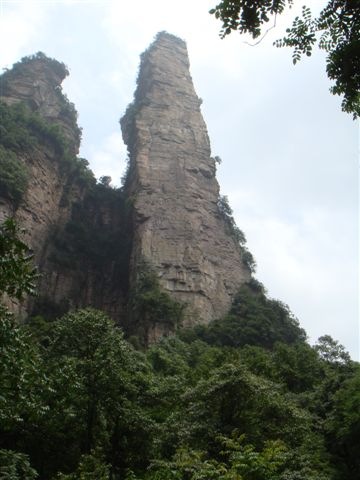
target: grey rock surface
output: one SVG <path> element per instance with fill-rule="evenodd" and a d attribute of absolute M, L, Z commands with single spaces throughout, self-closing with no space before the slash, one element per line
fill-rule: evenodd
<path fill-rule="evenodd" d="M 163 31 L 142 56 L 135 98 L 121 121 L 123 137 L 129 149 L 130 165 L 126 187 L 134 208 L 133 221 L 134 236 L 132 255 L 133 282 L 136 277 L 137 266 L 144 258 L 155 268 L 161 280 L 161 285 L 177 300 L 187 304 L 185 322 L 190 325 L 197 323 L 205 323 L 226 313 L 239 286 L 250 278 L 250 270 L 243 264 L 241 248 L 230 233 L 218 209 L 219 186 L 215 176 L 216 170 L 214 161 L 211 157 L 208 134 L 200 108 L 201 102 L 195 92 L 189 69 L 189 61 L 185 42 Z"/>

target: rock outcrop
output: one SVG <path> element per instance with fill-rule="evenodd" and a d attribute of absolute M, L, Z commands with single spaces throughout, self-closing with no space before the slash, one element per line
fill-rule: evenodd
<path fill-rule="evenodd" d="M 69 74 L 67 67 L 62 63 L 54 59 L 51 59 L 41 52 L 29 57 L 26 57 L 16 64 L 12 69 L 7 71 L 1 76 L 0 89 L 0 95 L 1 101 L 10 105 L 21 102 L 33 111 L 37 113 L 48 122 L 60 126 L 63 133 L 68 140 L 73 154 L 78 154 L 80 143 L 80 130 L 77 124 L 77 115 L 74 105 L 70 103 L 62 91 L 61 86 L 62 82 Z"/>
<path fill-rule="evenodd" d="M 73 106 L 67 100 L 61 92 L 61 83 L 68 73 L 64 65 L 39 53 L 14 65 L 13 69 L 6 72 L 0 78 L 0 101 L 9 106 L 19 104 L 26 106 L 28 110 L 37 114 L 50 125 L 57 125 L 67 139 L 70 152 L 73 156 L 78 153 L 80 141 L 79 130 L 76 121 L 76 113 Z M 64 173 L 59 159 L 60 155 L 55 149 L 53 144 L 45 140 L 34 144 L 31 149 L 16 148 L 17 158 L 26 166 L 28 181 L 23 200 L 16 210 L 16 217 L 21 225 L 28 232 L 28 240 L 36 255 L 36 261 L 40 259 L 43 244 L 47 237 L 48 230 L 51 225 L 58 224 L 61 218 L 66 219 L 69 213 L 68 206 L 63 205 L 63 199 L 66 187 L 68 187 L 69 179 Z M 1 197 L 0 202 L 0 217 L 5 217 L 14 212 L 14 207 L 7 197 Z"/>
<path fill-rule="evenodd" d="M 25 240 L 34 253 L 34 260 L 40 272 L 37 299 L 27 298 L 22 304 L 16 303 L 11 309 L 24 317 L 31 311 L 50 317 L 63 313 L 71 307 L 93 306 L 104 310 L 119 321 L 125 300 L 123 273 L 119 272 L 119 265 L 126 271 L 125 253 L 118 255 L 113 244 L 127 252 L 124 246 L 122 202 L 110 188 L 100 185 L 95 189 L 95 180 L 85 160 L 77 158 L 80 142 L 80 130 L 77 124 L 77 112 L 62 91 L 61 84 L 68 72 L 64 64 L 39 53 L 25 58 L 0 77 L 0 101 L 10 109 L 4 110 L 13 121 L 3 119 L 2 128 L 0 168 L 7 155 L 17 161 L 18 168 L 22 167 L 26 173 L 26 186 L 20 202 L 16 202 L 0 178 L 0 221 L 12 215 L 26 232 Z M 21 126 L 21 134 L 16 134 L 17 125 Z"/>
<path fill-rule="evenodd" d="M 27 186 L 22 193 L 21 201 L 15 203 L 11 192 L 15 185 L 0 184 L 0 218 L 14 215 L 20 225 L 27 230 L 27 242 L 33 250 L 41 275 L 38 298 L 35 303 L 24 302 L 22 311 L 43 314 L 47 317 L 59 315 L 70 308 L 93 306 L 107 312 L 131 333 L 139 334 L 146 345 L 173 330 L 179 312 L 185 307 L 184 324 L 206 323 L 225 314 L 237 289 L 252 276 L 244 250 L 220 201 L 215 162 L 211 155 L 208 134 L 200 109 L 201 101 L 196 95 L 190 74 L 186 45 L 182 40 L 167 33 L 160 33 L 154 42 L 142 56 L 139 76 L 134 101 L 128 108 L 121 122 L 124 139 L 128 146 L 130 160 L 125 187 L 115 191 L 105 184 L 97 184 L 85 160 L 77 158 L 81 133 L 76 121 L 76 111 L 61 90 L 61 83 L 68 72 L 64 65 L 40 53 L 22 60 L 0 78 L 1 102 L 7 105 L 8 124 L 5 128 L 6 138 L 0 145 L 0 168 L 7 164 L 6 149 L 18 168 L 26 170 Z M 130 316 L 143 264 L 151 267 L 151 275 L 159 278 L 160 284 L 153 292 L 165 301 L 162 322 L 153 314 L 141 312 L 142 333 L 135 331 L 140 319 Z M 17 120 L 25 137 L 14 141 L 12 136 L 17 130 Z M 160 286 L 171 298 L 158 294 Z M 151 325 L 143 325 L 147 318 L 151 318 Z M 173 313 L 171 323 L 165 312 Z M 23 141 L 30 142 L 26 149 Z"/>
<path fill-rule="evenodd" d="M 250 271 L 243 261 L 241 248 L 232 235 L 219 209 L 219 187 L 215 175 L 215 162 L 210 155 L 210 145 L 206 127 L 200 109 L 201 101 L 196 94 L 190 74 L 186 42 L 167 33 L 160 33 L 146 52 L 142 54 L 137 87 L 133 103 L 129 106 L 121 122 L 123 137 L 128 147 L 130 159 L 130 166 L 125 190 L 133 205 L 132 281 L 135 281 L 137 267 L 144 259 L 150 263 L 159 275 L 162 287 L 176 299 L 186 304 L 186 323 L 208 322 L 226 313 L 239 286 L 250 278 Z"/>

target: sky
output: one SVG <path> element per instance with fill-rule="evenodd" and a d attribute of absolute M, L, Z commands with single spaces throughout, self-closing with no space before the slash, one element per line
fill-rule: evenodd
<path fill-rule="evenodd" d="M 119 120 L 133 97 L 140 53 L 149 46 L 157 32 L 165 30 L 187 41 L 192 76 L 197 94 L 203 99 L 202 112 L 208 128 L 213 154 L 222 158 L 217 175 L 222 194 L 228 196 L 238 226 L 246 235 L 249 248 L 258 263 L 256 276 L 266 287 L 270 296 L 286 303 L 305 329 L 312 344 L 322 335 L 328 334 L 345 346 L 355 360 L 359 359 L 359 124 L 341 110 L 341 99 L 329 93 L 330 83 L 326 75 L 324 53 L 316 52 L 293 67 L 290 50 L 273 48 L 272 42 L 280 37 L 304 2 L 295 1 L 295 7 L 277 19 L 276 25 L 257 46 L 235 32 L 224 40 L 219 39 L 220 23 L 207 12 L 218 0 L 136 0 L 76 0 L 43 1 L 29 0 L 0 0 L 0 68 L 8 68 L 22 57 L 40 51 L 65 63 L 71 74 L 64 82 L 63 89 L 78 110 L 83 137 L 80 155 L 87 158 L 96 176 L 111 175 L 114 185 L 119 185 L 127 155 L 120 133 Z M 310 0 L 313 11 L 319 10 L 326 1 Z"/>

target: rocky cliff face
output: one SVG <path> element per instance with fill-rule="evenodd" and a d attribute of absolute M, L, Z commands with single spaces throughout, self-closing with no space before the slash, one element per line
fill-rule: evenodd
<path fill-rule="evenodd" d="M 133 201 L 133 242 L 131 262 L 134 282 L 138 265 L 145 259 L 155 268 L 161 280 L 161 284 L 173 297 L 187 305 L 186 323 L 207 322 L 224 314 L 229 308 L 232 297 L 242 283 L 250 279 L 250 271 L 244 264 L 240 246 L 230 233 L 218 207 L 219 188 L 215 175 L 215 163 L 210 154 L 210 146 L 206 127 L 200 109 L 201 102 L 195 92 L 190 74 L 186 45 L 182 40 L 166 33 L 160 33 L 153 44 L 142 56 L 135 98 L 121 121 L 123 137 L 128 146 L 130 157 L 130 167 L 126 187 L 127 194 Z"/>
<path fill-rule="evenodd" d="M 71 105 L 67 103 L 61 92 L 61 83 L 67 74 L 65 66 L 57 61 L 49 59 L 42 54 L 35 56 L 17 64 L 0 77 L 0 101 L 7 105 L 23 104 L 32 112 L 36 112 L 42 118 L 51 124 L 59 126 L 67 137 L 69 147 L 74 155 L 78 152 L 80 139 L 79 137 L 75 111 L 66 113 L 66 108 L 71 109 Z M 20 206 L 16 210 L 16 215 L 23 227 L 27 230 L 31 246 L 37 254 L 40 246 L 46 237 L 46 231 L 51 223 L 57 222 L 62 214 L 61 201 L 67 179 L 62 175 L 59 154 L 51 143 L 46 141 L 33 144 L 31 149 L 19 146 L 14 149 L 18 159 L 25 165 L 27 172 L 27 188 Z M 0 213 L 1 217 L 7 216 L 15 210 L 11 199 L 1 196 Z M 13 150 L 12 148 L 5 144 L 6 148 Z"/>
<path fill-rule="evenodd" d="M 80 144 L 80 130 L 76 123 L 77 115 L 73 104 L 70 103 L 62 92 L 61 87 L 63 80 L 67 77 L 69 73 L 65 65 L 53 59 L 46 57 L 42 52 L 38 52 L 37 54 L 31 57 L 26 57 L 21 61 L 14 65 L 12 69 L 7 71 L 1 76 L 0 89 L 0 97 L 2 102 L 11 105 L 21 102 L 33 111 L 37 113 L 49 123 L 58 125 L 69 142 L 71 152 L 75 155 L 78 153 Z"/>
<path fill-rule="evenodd" d="M 103 186 L 95 186 L 95 179 L 83 160 L 76 157 L 80 142 L 80 130 L 77 124 L 75 108 L 61 92 L 61 83 L 68 73 L 64 64 L 38 53 L 21 61 L 0 77 L 0 99 L 3 105 L 2 134 L 0 141 L 0 166 L 2 174 L 7 158 L 11 158 L 17 169 L 22 169 L 26 174 L 26 186 L 20 202 L 15 202 L 13 192 L 8 187 L 5 179 L 0 179 L 0 220 L 12 215 L 26 231 L 25 240 L 34 253 L 34 259 L 41 274 L 38 287 L 39 295 L 37 299 L 27 299 L 21 304 L 14 305 L 13 310 L 24 316 L 31 311 L 51 316 L 62 313 L 70 308 L 90 305 L 105 310 L 118 320 L 124 304 L 123 277 L 119 269 L 119 257 L 113 247 L 114 241 L 124 250 L 124 244 L 121 223 L 124 217 L 122 210 L 123 200 L 114 197 L 115 193 Z M 120 263 L 123 268 L 125 263 L 122 256 Z"/>
<path fill-rule="evenodd" d="M 141 65 L 135 97 L 121 121 L 123 136 L 130 154 L 130 164 L 124 189 L 116 190 L 96 183 L 84 160 L 77 158 L 80 136 L 74 107 L 61 92 L 61 82 L 68 73 L 64 65 L 41 54 L 24 59 L 0 78 L 2 108 L 6 114 L 7 122 L 0 144 L 0 169 L 9 164 L 7 154 L 18 170 L 26 171 L 27 185 L 23 190 L 21 201 L 14 202 L 14 185 L 0 181 L 0 217 L 13 215 L 27 231 L 26 240 L 35 253 L 35 259 L 42 274 L 39 287 L 39 296 L 35 304 L 27 302 L 22 306 L 25 312 L 40 313 L 48 317 L 60 314 L 70 308 L 92 305 L 105 311 L 134 334 L 141 323 L 143 342 L 148 343 L 173 330 L 179 312 L 185 304 L 185 324 L 205 323 L 226 313 L 237 289 L 252 276 L 245 260 L 244 251 L 221 204 L 214 160 L 210 155 L 209 138 L 189 71 L 189 62 L 185 42 L 171 35 L 162 32 L 141 58 Z M 146 311 L 148 297 L 137 290 L 143 264 L 151 267 L 152 293 L 163 300 L 163 320 L 157 321 L 157 310 Z M 141 319 L 133 317 L 133 326 L 131 312 L 133 308 L 141 312 Z M 134 298 L 142 298 L 141 308 L 134 304 Z M 173 300 L 159 291 L 157 276 L 161 287 Z"/>

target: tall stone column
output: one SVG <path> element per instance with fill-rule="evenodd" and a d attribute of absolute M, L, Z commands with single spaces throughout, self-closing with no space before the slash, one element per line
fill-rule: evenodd
<path fill-rule="evenodd" d="M 132 279 L 136 278 L 137 267 L 143 259 L 149 262 L 158 274 L 162 287 L 176 299 L 186 304 L 185 324 L 206 323 L 225 314 L 229 307 L 233 296 L 241 284 L 250 279 L 251 273 L 242 260 L 242 250 L 232 234 L 218 208 L 219 186 L 215 176 L 215 163 L 210 154 L 210 144 L 205 123 L 200 110 L 201 101 L 195 92 L 189 69 L 189 61 L 185 41 L 163 31 L 158 34 L 154 42 L 142 55 L 137 87 L 133 101 L 121 121 L 123 137 L 129 149 L 130 163 L 126 187 L 133 211 Z"/>

